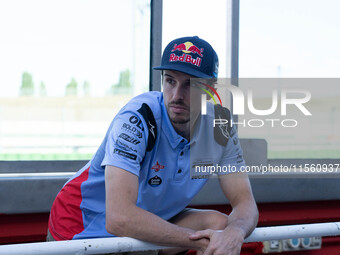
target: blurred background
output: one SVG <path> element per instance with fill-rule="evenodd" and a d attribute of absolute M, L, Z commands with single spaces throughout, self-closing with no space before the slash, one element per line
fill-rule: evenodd
<path fill-rule="evenodd" d="M 150 36 L 150 0 L 100 0 L 47 0 L 0 0 L 0 160 L 89 160 L 100 144 L 111 121 L 120 108 L 133 96 L 149 90 Z M 239 137 L 244 138 L 266 138 L 268 145 L 268 158 L 340 158 L 340 100 L 339 77 L 340 55 L 340 18 L 338 14 L 340 2 L 335 0 L 275 0 L 241 0 L 240 5 L 239 56 L 239 78 L 320 78 L 320 86 L 311 88 L 312 96 L 309 106 L 313 114 L 318 117 L 308 121 L 300 132 L 284 131 L 277 129 L 253 129 L 239 127 Z M 163 0 L 162 47 L 176 37 L 196 35 L 208 41 L 217 51 L 220 61 L 219 78 L 227 77 L 227 8 L 225 0 Z M 258 107 L 269 108 L 271 94 L 259 94 Z M 318 132 L 304 132 L 310 128 Z"/>

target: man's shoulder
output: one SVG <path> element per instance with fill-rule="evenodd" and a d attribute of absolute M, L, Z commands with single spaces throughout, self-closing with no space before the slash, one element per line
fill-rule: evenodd
<path fill-rule="evenodd" d="M 143 127 L 142 128 L 143 131 L 149 133 L 146 135 L 147 139 L 147 151 L 151 151 L 155 144 L 157 137 L 159 127 L 162 114 L 162 110 L 163 96 L 161 92 L 155 91 L 151 92 L 147 92 L 139 95 L 131 99 L 123 108 L 120 113 L 122 114 L 127 113 L 131 113 L 137 117 L 130 117 L 129 121 L 135 124 L 141 122 Z"/>

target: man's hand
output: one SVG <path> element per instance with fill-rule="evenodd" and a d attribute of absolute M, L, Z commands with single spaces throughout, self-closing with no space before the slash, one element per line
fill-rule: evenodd
<path fill-rule="evenodd" d="M 210 240 L 209 244 L 203 254 L 206 255 L 239 255 L 241 250 L 242 245 L 244 240 L 244 234 L 242 229 L 236 228 L 229 226 L 223 231 L 217 231 L 209 229 L 200 231 L 198 231 L 194 234 L 190 236 L 190 240 L 198 240 L 204 238 L 206 238 Z"/>
<path fill-rule="evenodd" d="M 209 244 L 203 254 L 206 255 L 236 255 L 240 254 L 241 248 L 244 240 L 255 228 L 258 218 L 258 210 L 255 202 L 252 193 L 248 177 L 245 173 L 236 173 L 220 176 L 219 177 L 222 190 L 229 201 L 233 209 L 228 218 L 228 226 L 222 231 L 216 231 L 209 229 L 198 231 L 188 237 L 192 240 L 200 240 L 203 238 L 209 239 Z"/>

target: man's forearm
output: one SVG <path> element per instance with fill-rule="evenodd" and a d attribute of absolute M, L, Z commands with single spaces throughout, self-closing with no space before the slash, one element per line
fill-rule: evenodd
<path fill-rule="evenodd" d="M 120 168 L 108 165 L 105 169 L 106 211 L 106 230 L 113 235 L 130 237 L 145 241 L 154 243 L 165 246 L 180 247 L 200 249 L 204 248 L 204 245 L 208 245 L 208 240 L 205 239 L 197 241 L 190 240 L 189 237 L 194 231 L 190 229 L 177 226 L 166 221 L 156 215 L 136 206 L 138 195 L 138 177 Z"/>
<path fill-rule="evenodd" d="M 244 201 L 235 207 L 232 212 L 229 216 L 228 220 L 228 224 L 226 228 L 227 229 L 231 227 L 239 228 L 243 233 L 244 237 L 245 238 L 250 235 L 255 228 L 257 224 L 258 220 L 258 210 L 256 204 L 252 201 L 247 201 L 249 202 Z"/>
<path fill-rule="evenodd" d="M 190 249 L 201 249 L 208 245 L 208 240 L 204 239 L 194 241 L 189 239 L 189 236 L 195 232 L 194 230 L 178 226 L 168 222 L 157 216 L 136 206 L 131 206 L 127 213 L 124 213 L 124 217 L 120 217 L 120 222 L 107 226 L 107 230 L 111 233 L 120 236 L 125 236 L 165 246 L 176 247 L 182 247 Z M 110 215 L 106 216 L 110 218 Z"/>

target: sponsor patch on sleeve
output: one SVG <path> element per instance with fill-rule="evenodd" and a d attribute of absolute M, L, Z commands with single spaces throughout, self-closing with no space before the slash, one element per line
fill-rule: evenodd
<path fill-rule="evenodd" d="M 127 152 L 116 148 L 114 149 L 114 153 L 129 159 L 135 160 L 137 159 L 137 155 L 130 153 Z"/>
<path fill-rule="evenodd" d="M 140 141 L 130 136 L 125 133 L 122 133 L 118 136 L 128 142 L 133 144 L 136 145 L 140 143 Z"/>

